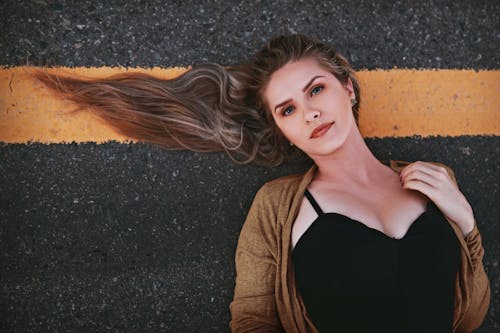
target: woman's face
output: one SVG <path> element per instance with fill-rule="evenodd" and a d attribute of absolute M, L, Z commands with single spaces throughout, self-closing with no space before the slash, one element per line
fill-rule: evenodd
<path fill-rule="evenodd" d="M 352 111 L 351 100 L 355 96 L 351 80 L 345 87 L 332 73 L 320 66 L 316 60 L 307 58 L 287 64 L 272 74 L 271 78 L 263 93 L 265 101 L 277 125 L 288 140 L 312 158 L 330 155 L 343 145 L 347 137 L 356 125 Z"/>

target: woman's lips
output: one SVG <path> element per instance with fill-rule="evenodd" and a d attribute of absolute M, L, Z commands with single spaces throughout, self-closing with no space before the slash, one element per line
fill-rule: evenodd
<path fill-rule="evenodd" d="M 324 135 L 331 127 L 334 123 L 335 122 L 330 122 L 332 123 L 327 123 L 317 126 L 312 132 L 310 137 L 311 139 L 320 137 Z"/>

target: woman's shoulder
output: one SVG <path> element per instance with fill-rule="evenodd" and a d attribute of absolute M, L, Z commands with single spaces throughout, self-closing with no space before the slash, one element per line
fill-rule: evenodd
<path fill-rule="evenodd" d="M 290 191 L 295 192 L 302 187 L 306 187 L 311 181 L 316 170 L 316 166 L 312 165 L 310 168 L 305 171 L 295 173 L 277 178 L 269 181 L 264 184 L 261 189 L 271 194 L 281 194 L 286 193 Z"/>
<path fill-rule="evenodd" d="M 280 177 L 269 181 L 264 184 L 263 187 L 270 191 L 279 190 L 290 187 L 298 185 L 303 178 L 305 173 L 294 173 L 296 174 L 292 174 Z"/>
<path fill-rule="evenodd" d="M 308 175 L 310 171 L 300 173 L 296 173 L 284 176 L 268 181 L 261 186 L 256 195 L 255 199 L 268 205 L 279 204 L 293 199 L 293 197 L 308 180 Z"/>

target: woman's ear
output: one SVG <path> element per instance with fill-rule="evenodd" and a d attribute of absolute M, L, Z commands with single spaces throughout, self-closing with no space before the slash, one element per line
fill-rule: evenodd
<path fill-rule="evenodd" d="M 353 84 L 350 78 L 349 77 L 345 86 L 346 89 L 349 93 L 349 97 L 351 98 L 356 98 L 353 86 Z"/>

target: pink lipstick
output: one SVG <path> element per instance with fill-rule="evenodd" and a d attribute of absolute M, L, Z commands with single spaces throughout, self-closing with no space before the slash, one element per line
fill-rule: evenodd
<path fill-rule="evenodd" d="M 325 123 L 318 126 L 313 130 L 310 137 L 311 139 L 320 137 L 324 135 L 331 127 L 334 123 L 335 122 L 330 122 L 332 123 Z"/>

